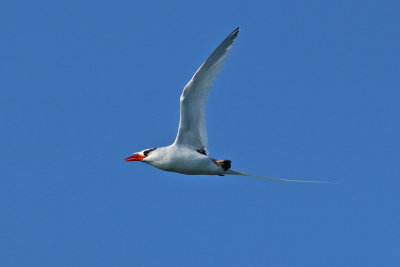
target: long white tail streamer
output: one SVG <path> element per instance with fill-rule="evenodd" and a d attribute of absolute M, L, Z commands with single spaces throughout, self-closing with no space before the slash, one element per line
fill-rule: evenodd
<path fill-rule="evenodd" d="M 310 183 L 330 184 L 340 184 L 338 183 L 326 181 L 322 181 L 306 180 L 299 180 L 287 179 L 268 177 L 262 176 L 246 173 L 238 171 L 230 170 L 229 169 L 226 173 L 226 174 L 235 175 L 247 176 L 257 178 L 271 180 L 289 182 Z"/>

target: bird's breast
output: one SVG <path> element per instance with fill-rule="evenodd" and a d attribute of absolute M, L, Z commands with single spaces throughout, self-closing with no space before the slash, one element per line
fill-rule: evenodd
<path fill-rule="evenodd" d="M 172 153 L 161 160 L 157 162 L 152 162 L 151 164 L 156 167 L 163 170 L 173 172 L 192 175 L 202 174 L 205 175 L 214 175 L 223 174 L 224 172 L 221 168 L 214 163 L 211 158 L 196 151 L 190 152 L 185 151 L 181 152 L 177 151 L 174 153 Z"/>

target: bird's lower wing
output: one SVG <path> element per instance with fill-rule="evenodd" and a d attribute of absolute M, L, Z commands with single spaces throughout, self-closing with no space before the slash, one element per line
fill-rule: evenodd
<path fill-rule="evenodd" d="M 251 177 L 264 179 L 271 180 L 279 181 L 292 182 L 307 183 L 311 183 L 330 184 L 338 184 L 338 183 L 326 181 L 321 181 L 305 180 L 301 180 L 285 179 L 268 177 L 256 175 L 251 174 L 238 171 L 230 170 L 229 170 L 224 174 L 235 175 L 247 176 Z"/>

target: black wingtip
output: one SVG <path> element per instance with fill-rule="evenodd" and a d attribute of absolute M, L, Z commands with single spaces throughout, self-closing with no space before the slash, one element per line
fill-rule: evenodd
<path fill-rule="evenodd" d="M 232 37 L 235 38 L 236 38 L 240 30 L 240 27 L 237 27 L 231 34 Z"/>

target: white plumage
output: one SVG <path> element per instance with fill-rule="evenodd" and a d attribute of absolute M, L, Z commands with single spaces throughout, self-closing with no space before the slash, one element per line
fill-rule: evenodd
<path fill-rule="evenodd" d="M 206 107 L 209 93 L 224 64 L 235 39 L 238 35 L 239 27 L 229 34 L 225 39 L 199 68 L 185 87 L 180 98 L 180 108 L 181 106 L 179 129 L 174 143 L 169 146 L 144 150 L 136 153 L 124 160 L 129 161 L 140 161 L 166 171 L 192 175 L 223 175 L 227 174 L 248 176 L 267 179 L 283 181 L 305 182 L 328 183 L 331 182 L 313 181 L 293 180 L 274 178 L 261 176 L 235 171 L 230 169 L 232 163 L 228 160 L 217 160 L 209 156 L 207 150 Z"/>

